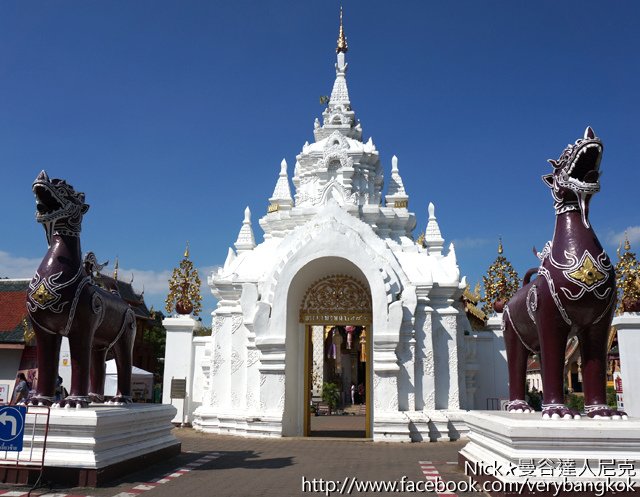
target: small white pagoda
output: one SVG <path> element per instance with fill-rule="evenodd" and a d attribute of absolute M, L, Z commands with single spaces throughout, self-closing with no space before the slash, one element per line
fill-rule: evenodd
<path fill-rule="evenodd" d="M 463 327 L 469 327 L 459 301 L 464 288 L 452 243 L 446 252 L 433 204 L 429 204 L 427 230 L 418 242 L 414 241 L 415 214 L 409 211 L 409 198 L 400 175 L 397 156 L 392 158 L 390 178 L 385 196 L 383 168 L 373 139 L 363 140 L 361 126 L 352 108 L 346 81 L 346 45 L 341 16 L 335 82 L 321 121 L 315 119 L 313 144 L 305 143 L 294 164 L 291 190 L 287 163 L 284 159 L 266 213 L 259 221 L 265 240 L 257 244 L 248 207 L 234 248 L 230 248 L 224 266 L 209 277 L 208 284 L 219 303 L 213 314 L 212 334 L 194 374 L 201 377 L 202 401 L 194 413 L 193 426 L 202 431 L 250 436 L 303 436 L 309 433 L 310 404 L 323 385 L 313 377 L 322 373 L 327 354 L 322 344 L 331 326 L 358 330 L 359 363 L 341 363 L 340 352 L 329 360 L 337 364 L 347 392 L 351 384 L 362 383 L 366 391 L 366 434 L 377 440 L 431 440 L 456 438 L 466 398 Z M 345 361 L 356 354 L 347 351 L 342 354 Z"/>

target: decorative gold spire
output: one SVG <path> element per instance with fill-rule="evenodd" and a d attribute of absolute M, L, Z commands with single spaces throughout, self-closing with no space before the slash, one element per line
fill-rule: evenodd
<path fill-rule="evenodd" d="M 631 247 L 626 231 L 625 233 L 624 254 L 620 254 L 622 249 L 618 248 L 617 253 L 619 260 L 615 267 L 616 280 L 618 291 L 618 304 L 617 313 L 628 312 L 636 312 L 640 311 L 640 263 L 637 259 L 635 253 L 630 251 Z"/>
<path fill-rule="evenodd" d="M 337 42 L 336 54 L 341 52 L 345 54 L 348 50 L 347 40 L 344 33 L 343 24 L 343 16 L 342 5 L 340 8 L 340 19 L 339 36 Z"/>
<path fill-rule="evenodd" d="M 118 281 L 118 277 L 119 261 L 117 255 L 116 257 L 114 267 L 114 271 L 113 276 L 114 280 Z"/>
<path fill-rule="evenodd" d="M 484 304 L 482 309 L 488 316 L 492 311 L 501 312 L 504 305 L 515 293 L 521 284 L 517 273 L 509 261 L 502 255 L 504 251 L 501 238 L 500 237 L 498 248 L 498 256 L 489 268 L 486 276 L 482 277 L 485 289 Z"/>
<path fill-rule="evenodd" d="M 174 310 L 181 314 L 192 314 L 197 317 L 201 309 L 201 303 L 202 299 L 200 292 L 201 282 L 197 271 L 189 257 L 189 246 L 187 242 L 187 247 L 179 267 L 174 268 L 169 284 L 169 293 L 165 302 L 167 312 L 171 314 Z"/>

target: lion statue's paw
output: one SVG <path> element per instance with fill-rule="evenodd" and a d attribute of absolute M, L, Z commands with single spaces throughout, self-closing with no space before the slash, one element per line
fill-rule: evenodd
<path fill-rule="evenodd" d="M 580 419 L 580 414 L 576 411 L 567 407 L 563 404 L 543 404 L 542 409 L 542 418 L 546 420 L 550 419 L 553 420 L 560 420 L 558 419 L 567 420 Z"/>
<path fill-rule="evenodd" d="M 509 402 L 506 408 L 507 412 L 516 414 L 525 413 L 531 413 L 535 410 L 524 400 L 517 399 Z"/>
<path fill-rule="evenodd" d="M 585 405 L 585 412 L 587 416 L 593 419 L 606 420 L 604 419 L 617 420 L 627 420 L 628 418 L 626 412 L 620 411 L 605 404 L 594 404 L 592 405 Z"/>

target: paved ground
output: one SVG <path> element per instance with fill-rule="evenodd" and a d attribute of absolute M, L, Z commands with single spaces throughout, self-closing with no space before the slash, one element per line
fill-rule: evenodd
<path fill-rule="evenodd" d="M 337 415 L 335 416 L 310 416 L 310 424 L 311 436 L 328 437 L 337 437 L 364 438 L 366 430 L 366 415 Z"/>
<path fill-rule="evenodd" d="M 106 497 L 125 497 L 142 494 L 149 497 L 221 497 L 327 495 L 327 486 L 322 487 L 318 480 L 338 481 L 337 487 L 347 481 L 346 490 L 352 483 L 352 476 L 359 481 L 401 480 L 403 476 L 414 482 L 432 478 L 434 473 L 439 473 L 444 481 L 466 479 L 457 466 L 450 463 L 457 461 L 457 453 L 467 442 L 416 443 L 410 444 L 388 443 L 374 443 L 369 441 L 321 438 L 253 439 L 197 433 L 189 428 L 175 429 L 176 436 L 182 441 L 182 454 L 117 481 L 108 486 L 99 488 L 64 488 L 40 489 L 30 495 L 42 495 L 46 492 L 60 497 L 64 495 Z M 13 497 L 25 495 L 28 489 L 0 485 L 0 496 Z M 350 495 L 410 495 L 410 492 L 358 492 L 354 486 Z M 463 493 L 460 497 L 478 497 L 479 493 Z M 308 482 L 303 492 L 303 477 Z M 331 495 L 341 495 L 336 489 Z"/>

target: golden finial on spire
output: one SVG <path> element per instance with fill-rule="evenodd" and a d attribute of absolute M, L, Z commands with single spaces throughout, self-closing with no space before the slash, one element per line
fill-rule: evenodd
<path fill-rule="evenodd" d="M 486 276 L 482 276 L 485 290 L 485 294 L 483 298 L 484 304 L 482 309 L 488 316 L 492 311 L 501 312 L 504 305 L 515 293 L 521 284 L 517 273 L 509 261 L 502 255 L 504 251 L 501 237 L 499 237 L 498 256 L 488 269 Z"/>
<path fill-rule="evenodd" d="M 340 8 L 340 20 L 339 35 L 337 43 L 336 53 L 346 53 L 348 50 L 347 40 L 344 34 L 343 23 L 343 16 L 342 5 Z"/>
<path fill-rule="evenodd" d="M 192 314 L 196 317 L 201 310 L 201 304 L 202 298 L 200 294 L 201 281 L 199 277 L 198 272 L 193 263 L 189 258 L 189 245 L 187 241 L 187 246 L 184 253 L 183 258 L 178 267 L 174 268 L 169 284 L 169 293 L 166 299 L 166 309 L 169 314 L 175 311 L 179 314 Z"/>
<path fill-rule="evenodd" d="M 116 257 L 114 267 L 114 271 L 113 276 L 114 280 L 118 281 L 118 277 L 119 261 L 117 255 Z"/>
<path fill-rule="evenodd" d="M 618 288 L 618 313 L 627 312 L 640 312 L 640 263 L 637 259 L 636 254 L 630 250 L 631 246 L 629 241 L 627 232 L 625 232 L 624 254 L 620 254 L 622 249 L 618 248 L 617 252 L 619 260 L 615 267 L 617 290 Z"/>

